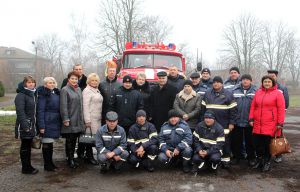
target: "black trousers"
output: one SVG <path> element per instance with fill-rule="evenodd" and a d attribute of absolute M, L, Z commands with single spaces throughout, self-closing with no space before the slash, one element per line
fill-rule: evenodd
<path fill-rule="evenodd" d="M 267 162 L 268 161 L 270 161 L 270 157 L 271 158 L 269 145 L 271 140 L 271 136 L 267 135 L 255 134 L 253 134 L 253 140 L 255 148 L 256 153 L 258 158 L 261 159 L 262 159 Z"/>
<path fill-rule="evenodd" d="M 31 147 L 32 139 L 21 139 L 20 156 L 21 161 L 22 165 L 22 170 L 25 171 L 29 171 L 31 170 L 32 172 L 33 167 L 31 165 Z"/>
<path fill-rule="evenodd" d="M 253 128 L 251 127 L 243 127 L 235 126 L 231 133 L 231 144 L 232 152 L 235 158 L 239 159 L 243 159 L 242 150 L 244 148 L 243 143 L 244 140 L 245 142 L 245 146 L 248 160 L 253 159 L 255 158 L 255 154 L 253 140 L 252 132 Z"/>

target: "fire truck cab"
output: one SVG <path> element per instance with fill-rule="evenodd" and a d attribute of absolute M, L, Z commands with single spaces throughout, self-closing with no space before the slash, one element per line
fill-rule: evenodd
<path fill-rule="evenodd" d="M 121 79 L 126 75 L 130 75 L 132 78 L 136 78 L 138 72 L 144 72 L 146 75 L 146 80 L 150 82 L 157 82 L 158 79 L 156 74 L 160 71 L 167 71 L 170 66 L 176 66 L 182 75 L 185 73 L 186 69 L 185 59 L 181 53 L 176 51 L 176 45 L 171 43 L 167 45 L 162 43 L 154 44 L 149 44 L 133 42 L 127 42 L 125 48 L 121 57 L 116 59 L 116 63 L 118 64 L 119 72 L 118 78 Z"/>

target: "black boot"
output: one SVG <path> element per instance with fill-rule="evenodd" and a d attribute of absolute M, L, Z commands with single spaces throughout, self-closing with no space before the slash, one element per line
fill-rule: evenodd
<path fill-rule="evenodd" d="M 67 157 L 67 161 L 70 168 L 74 169 L 78 167 L 78 163 L 77 165 L 76 162 L 74 160 L 74 156 L 75 148 L 74 143 L 72 138 L 67 138 L 66 141 L 66 152 L 68 152 Z M 76 145 L 76 141 L 75 139 L 75 143 Z"/>
<path fill-rule="evenodd" d="M 92 164 L 93 165 L 98 165 L 98 162 L 94 159 L 92 146 L 86 146 L 86 157 L 85 161 L 88 163 Z"/>
<path fill-rule="evenodd" d="M 50 163 L 52 166 L 53 167 L 55 168 L 53 169 L 58 169 L 58 168 L 53 162 L 53 143 L 50 143 L 49 146 L 49 157 L 51 161 Z"/>
<path fill-rule="evenodd" d="M 186 173 L 190 172 L 190 169 L 189 160 L 183 159 L 182 166 L 183 164 L 183 172 Z"/>
<path fill-rule="evenodd" d="M 153 166 L 154 163 L 152 162 L 154 161 L 148 158 L 144 160 L 144 164 L 147 171 L 152 172 L 154 171 L 154 164 Z"/>
<path fill-rule="evenodd" d="M 270 161 L 271 160 L 263 160 L 262 172 L 266 172 L 270 171 L 271 166 Z"/>
<path fill-rule="evenodd" d="M 52 161 L 51 156 L 51 152 L 48 144 L 43 144 L 42 150 L 44 162 L 44 170 L 47 171 L 55 171 L 55 168 L 52 166 L 51 161 Z"/>
<path fill-rule="evenodd" d="M 20 152 L 20 156 L 22 164 L 22 173 L 25 174 L 34 174 L 38 173 L 38 170 L 32 167 L 31 164 L 31 160 L 30 156 L 31 154 L 31 150 L 25 149 L 21 149 Z"/>
<path fill-rule="evenodd" d="M 258 157 L 254 166 L 252 166 L 253 169 L 257 169 L 262 168 L 263 164 L 262 159 L 262 157 Z"/>
<path fill-rule="evenodd" d="M 76 152 L 78 157 L 78 159 L 84 159 L 85 155 L 84 156 L 85 149 L 85 145 L 81 144 L 83 143 L 78 143 L 78 147 Z M 76 145 L 76 142 L 75 143 Z"/>

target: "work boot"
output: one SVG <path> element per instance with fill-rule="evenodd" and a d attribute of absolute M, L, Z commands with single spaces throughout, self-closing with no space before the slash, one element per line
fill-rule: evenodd
<path fill-rule="evenodd" d="M 183 172 L 186 173 L 190 172 L 189 160 L 183 159 L 182 166 L 183 164 Z"/>
<path fill-rule="evenodd" d="M 221 162 L 222 164 L 222 168 L 225 169 L 230 169 L 230 162 L 223 161 Z"/>
<path fill-rule="evenodd" d="M 92 147 L 90 146 L 86 146 L 86 155 L 85 162 L 86 162 L 93 165 L 98 165 L 98 162 L 94 159 Z"/>
<path fill-rule="evenodd" d="M 123 161 L 119 160 L 121 161 L 114 161 L 114 165 L 113 163 L 114 168 L 116 171 L 120 171 L 121 168 L 123 164 Z"/>
<path fill-rule="evenodd" d="M 145 167 L 149 172 L 153 172 L 154 171 L 153 160 L 149 159 L 145 159 L 147 160 L 144 160 L 146 165 Z"/>
<path fill-rule="evenodd" d="M 100 163 L 100 173 L 104 174 L 105 173 L 109 170 L 108 164 L 106 163 Z"/>

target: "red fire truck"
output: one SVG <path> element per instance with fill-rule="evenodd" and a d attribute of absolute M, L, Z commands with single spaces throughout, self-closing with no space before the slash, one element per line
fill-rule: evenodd
<path fill-rule="evenodd" d="M 132 42 L 127 42 L 123 54 L 120 58 L 116 58 L 115 61 L 118 65 L 119 70 L 119 79 L 122 79 L 125 75 L 129 75 L 133 78 L 136 78 L 137 73 L 142 72 L 146 74 L 147 81 L 152 82 L 156 82 L 158 79 L 156 74 L 160 71 L 167 71 L 170 66 L 176 66 L 181 74 L 185 74 L 186 68 L 185 59 L 181 53 L 176 51 L 176 45 L 171 43 L 167 45 L 161 43 L 155 44 L 151 44 Z"/>

